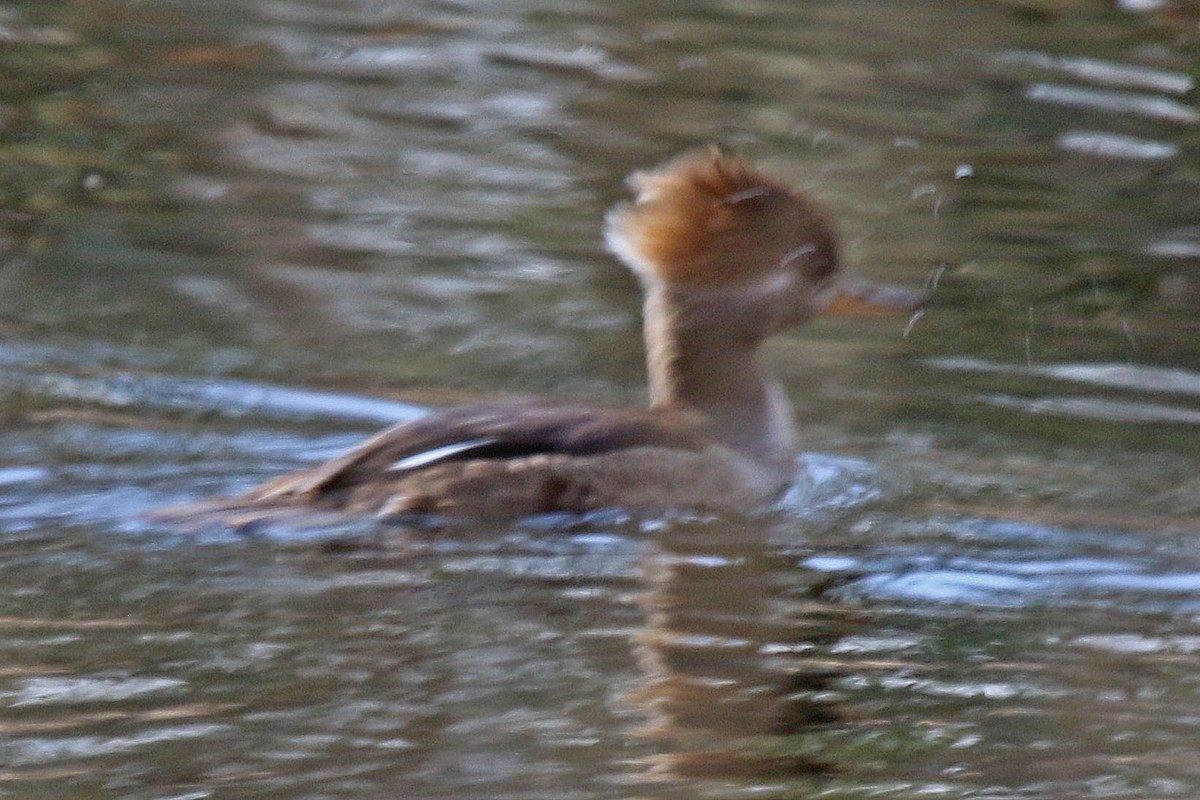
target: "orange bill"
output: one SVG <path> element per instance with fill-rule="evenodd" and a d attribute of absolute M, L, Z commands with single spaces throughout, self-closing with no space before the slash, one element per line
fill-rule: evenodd
<path fill-rule="evenodd" d="M 929 297 L 924 290 L 894 285 L 880 284 L 858 279 L 853 279 L 839 283 L 836 293 L 821 312 L 826 315 L 848 316 L 882 314 L 912 311 L 921 306 Z"/>

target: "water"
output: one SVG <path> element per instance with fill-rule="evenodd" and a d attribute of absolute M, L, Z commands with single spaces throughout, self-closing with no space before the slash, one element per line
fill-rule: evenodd
<path fill-rule="evenodd" d="M 1193 4 L 1060 2 L 604 3 L 173 2 L 169 0 L 76 4 L 0 3 L 0 650 L 0 793 L 14 797 L 786 798 L 1191 798 L 1200 793 L 1200 700 L 1194 666 L 1200 646 L 1200 370 L 1198 10 Z M 779 509 L 749 518 L 583 519 L 466 526 L 435 535 L 361 523 L 185 533 L 148 522 L 144 511 L 243 487 L 330 456 L 426 405 L 525 393 L 640 403 L 643 393 L 636 285 L 601 249 L 599 223 L 629 171 L 714 139 L 731 144 L 823 199 L 837 218 L 850 270 L 932 290 L 931 304 L 914 319 L 823 320 L 767 348 L 796 405 L 806 444 L 797 486 Z"/>

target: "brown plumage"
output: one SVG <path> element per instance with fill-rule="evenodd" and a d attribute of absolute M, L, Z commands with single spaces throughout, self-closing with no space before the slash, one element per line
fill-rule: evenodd
<path fill-rule="evenodd" d="M 693 462 L 702 457 L 710 444 L 704 419 L 693 413 L 667 414 L 657 410 L 609 409 L 535 401 L 483 404 L 447 410 L 386 430 L 348 453 L 325 464 L 266 483 L 240 498 L 254 503 L 306 502 L 320 508 L 365 512 L 487 516 L 493 504 L 520 506 L 519 514 L 559 511 L 579 512 L 620 503 L 620 495 L 640 488 L 652 466 L 669 469 L 670 461 Z M 614 471 L 611 457 L 635 451 L 641 453 L 637 471 L 632 463 Z M 647 505 L 653 499 L 647 496 L 635 505 Z"/>
<path fill-rule="evenodd" d="M 748 509 L 775 497 L 792 479 L 796 449 L 789 406 L 777 385 L 758 363 L 755 352 L 762 339 L 819 314 L 839 293 L 834 235 L 829 220 L 811 199 L 738 160 L 712 150 L 687 154 L 654 171 L 633 175 L 634 203 L 616 207 L 607 218 L 606 239 L 611 250 L 639 275 L 645 291 L 645 326 L 651 401 L 649 409 L 616 409 L 561 402 L 492 403 L 441 411 L 387 430 L 330 462 L 270 481 L 234 499 L 210 501 L 169 514 L 175 520 L 216 513 L 244 522 L 259 515 L 304 508 L 337 512 L 510 518 L 547 512 L 583 512 L 612 506 L 644 511 L 673 508 Z"/>
<path fill-rule="evenodd" d="M 609 215 L 606 236 L 611 248 L 639 274 L 667 282 L 694 285 L 724 286 L 776 270 L 790 257 L 805 256 L 819 279 L 836 269 L 836 248 L 831 220 L 810 198 L 755 170 L 739 159 L 723 156 L 716 149 L 686 154 L 652 172 L 633 174 L 628 182 L 638 195 L 635 204 L 616 207 Z"/>

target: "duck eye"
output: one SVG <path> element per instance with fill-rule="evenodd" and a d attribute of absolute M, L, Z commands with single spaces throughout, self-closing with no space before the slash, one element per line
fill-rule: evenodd
<path fill-rule="evenodd" d="M 837 266 L 836 261 L 828 251 L 813 248 L 805 262 L 802 268 L 803 275 L 808 279 L 815 282 L 830 277 L 836 270 Z"/>

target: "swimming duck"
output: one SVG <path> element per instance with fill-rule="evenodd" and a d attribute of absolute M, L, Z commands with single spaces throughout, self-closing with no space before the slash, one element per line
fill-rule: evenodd
<path fill-rule="evenodd" d="M 917 293 L 846 282 L 839 277 L 835 233 L 828 215 L 810 198 L 736 158 L 715 149 L 689 153 L 630 179 L 636 200 L 616 207 L 606 217 L 605 238 L 608 248 L 638 276 L 644 291 L 644 330 L 650 401 L 646 408 L 615 408 L 556 401 L 495 402 L 444 410 L 392 427 L 327 463 L 275 479 L 223 503 L 223 509 L 246 511 L 301 508 L 375 515 L 512 518 L 555 512 L 579 513 L 608 508 L 647 511 L 674 509 L 748 510 L 775 499 L 794 478 L 797 444 L 790 406 L 780 386 L 755 356 L 761 341 L 848 302 L 877 307 L 912 307 Z"/>

